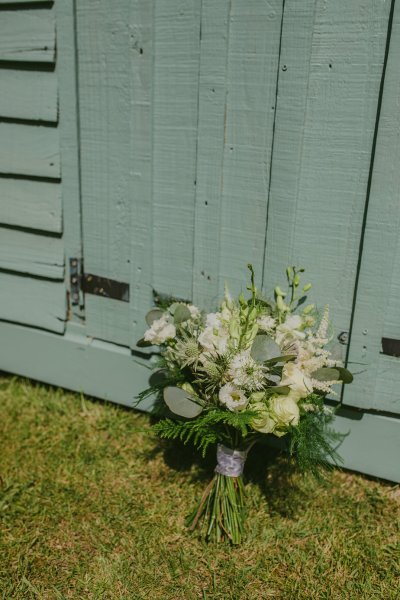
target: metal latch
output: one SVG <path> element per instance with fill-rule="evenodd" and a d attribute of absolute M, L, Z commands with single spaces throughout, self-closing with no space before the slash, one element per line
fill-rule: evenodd
<path fill-rule="evenodd" d="M 111 279 L 91 274 L 84 274 L 83 281 L 83 290 L 85 294 L 90 294 L 118 300 L 125 302 L 129 302 L 130 293 L 129 284 Z"/>

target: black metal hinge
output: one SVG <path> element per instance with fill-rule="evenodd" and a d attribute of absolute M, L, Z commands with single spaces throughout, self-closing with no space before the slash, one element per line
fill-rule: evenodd
<path fill-rule="evenodd" d="M 88 273 L 84 273 L 83 264 L 83 260 L 76 258 L 69 258 L 70 276 L 70 297 L 72 306 L 83 306 L 84 302 L 83 298 L 84 294 L 89 294 L 117 300 L 124 302 L 129 302 L 130 294 L 129 284 L 122 282 Z"/>
<path fill-rule="evenodd" d="M 82 288 L 81 284 L 82 276 L 82 260 L 78 258 L 69 258 L 70 278 L 70 300 L 72 306 L 79 306 L 83 305 Z"/>

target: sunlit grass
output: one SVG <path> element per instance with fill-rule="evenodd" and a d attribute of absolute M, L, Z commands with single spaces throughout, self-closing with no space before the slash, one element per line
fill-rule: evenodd
<path fill-rule="evenodd" d="M 272 598 L 293 599 L 398 599 L 400 586 L 399 543 L 400 487 L 358 475 L 334 470 L 323 486 L 290 472 L 284 458 L 264 448 L 255 448 L 247 466 L 248 515 L 246 540 L 240 548 L 207 545 L 185 529 L 184 517 L 193 507 L 212 473 L 213 456 L 201 461 L 188 449 L 164 445 L 142 431 L 149 426 L 149 416 L 23 380 L 4 376 L 0 381 L 0 556 L 0 597 L 5 600 L 50 599 L 209 599 L 232 600 Z"/>

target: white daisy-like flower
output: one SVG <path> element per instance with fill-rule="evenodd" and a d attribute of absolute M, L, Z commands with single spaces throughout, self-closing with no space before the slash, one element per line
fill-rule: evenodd
<path fill-rule="evenodd" d="M 231 383 L 227 383 L 220 389 L 219 394 L 219 399 L 221 403 L 227 407 L 230 411 L 235 412 L 243 409 L 248 405 L 249 400 L 246 396 L 242 390 L 238 389 L 235 385 Z"/>
<path fill-rule="evenodd" d="M 168 339 L 174 338 L 176 335 L 176 330 L 175 326 L 171 321 L 171 317 L 168 313 L 164 313 L 159 319 L 154 320 L 150 328 L 145 332 L 144 336 L 144 340 L 151 343 L 155 345 L 159 345 L 163 343 Z"/>
<path fill-rule="evenodd" d="M 266 369 L 257 363 L 250 355 L 249 351 L 247 350 L 238 353 L 232 360 L 228 369 L 228 375 L 234 384 L 240 387 L 253 391 L 259 390 L 263 388 L 265 381 L 265 373 Z"/>
<path fill-rule="evenodd" d="M 276 319 L 270 316 L 266 315 L 263 316 L 259 317 L 258 316 L 257 322 L 258 325 L 261 331 L 269 332 L 275 327 L 276 323 Z"/>

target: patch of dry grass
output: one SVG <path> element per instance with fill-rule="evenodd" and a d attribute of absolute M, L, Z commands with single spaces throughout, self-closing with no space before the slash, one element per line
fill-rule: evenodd
<path fill-rule="evenodd" d="M 32 383 L 26 380 L 4 377 L 0 379 L 0 507 L 1 529 L 0 597 L 4 599 L 111 599 L 182 599 L 249 600 L 266 598 L 285 599 L 399 599 L 399 538 L 400 486 L 368 479 L 360 475 L 334 471 L 323 486 L 290 472 L 284 458 L 265 448 L 254 449 L 247 466 L 249 511 L 246 542 L 239 548 L 208 545 L 184 529 L 184 517 L 192 508 L 212 473 L 213 456 L 202 462 L 189 450 L 176 445 L 163 445 L 142 430 L 149 428 L 149 417 L 126 409 Z"/>

